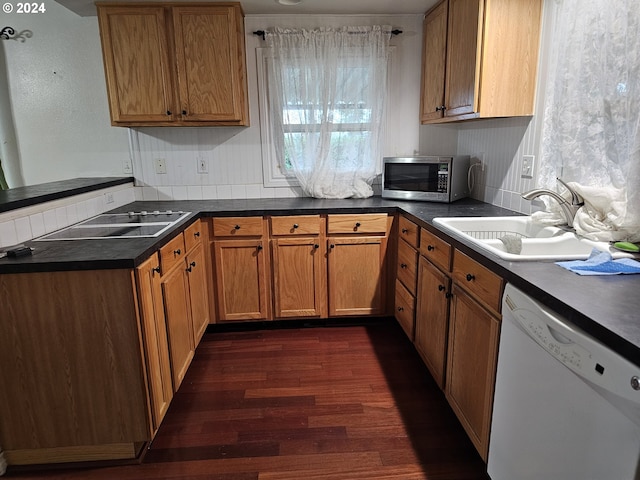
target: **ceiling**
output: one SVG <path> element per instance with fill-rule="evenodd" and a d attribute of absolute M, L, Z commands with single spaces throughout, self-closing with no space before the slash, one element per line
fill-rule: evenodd
<path fill-rule="evenodd" d="M 366 14 L 370 15 L 385 14 L 421 14 L 437 3 L 438 0 L 303 0 L 301 4 L 290 6 L 279 5 L 275 0 L 241 0 L 242 7 L 246 15 L 291 14 L 299 15 L 320 14 Z M 59 3 L 81 16 L 96 16 L 94 0 L 55 0 Z M 194 0 L 172 0 L 172 2 L 179 3 Z M 206 0 L 213 3 L 217 0 Z"/>

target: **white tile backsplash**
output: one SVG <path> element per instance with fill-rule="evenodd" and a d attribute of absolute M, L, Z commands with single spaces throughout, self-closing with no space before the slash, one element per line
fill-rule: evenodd
<path fill-rule="evenodd" d="M 232 198 L 231 185 L 219 185 L 217 186 L 217 190 L 218 198 L 221 199 L 230 199 Z"/>
<path fill-rule="evenodd" d="M 59 207 L 54 210 L 55 214 L 56 228 L 62 228 L 67 225 L 69 225 L 72 223 L 68 221 L 68 219 L 66 207 Z"/>
<path fill-rule="evenodd" d="M 172 189 L 171 187 L 163 186 L 158 186 L 160 187 L 156 187 L 158 192 L 158 200 L 169 200 L 173 199 L 173 194 Z"/>
<path fill-rule="evenodd" d="M 15 226 L 17 238 L 17 242 L 15 243 L 20 243 L 29 240 L 33 238 L 31 228 L 29 217 L 23 217 L 15 220 Z"/>
<path fill-rule="evenodd" d="M 178 200 L 188 200 L 188 193 L 187 186 L 183 186 L 182 185 L 178 186 L 173 186 L 172 189 L 172 193 L 173 199 Z"/>
<path fill-rule="evenodd" d="M 187 196 L 189 200 L 202 200 L 203 198 L 203 193 L 202 186 L 194 186 L 192 185 L 187 187 Z"/>
<path fill-rule="evenodd" d="M 246 198 L 246 189 L 245 185 L 231 185 L 231 198 L 234 199 L 242 199 Z"/>
<path fill-rule="evenodd" d="M 216 199 L 218 198 L 217 187 L 214 185 L 206 185 L 202 186 L 202 191 L 203 199 Z"/>
<path fill-rule="evenodd" d="M 46 233 L 43 213 L 37 213 L 29 216 L 30 226 L 31 228 L 32 238 L 36 238 L 45 234 Z"/>
<path fill-rule="evenodd" d="M 246 185 L 246 198 L 251 199 L 257 199 L 261 198 L 261 190 L 262 185 L 258 184 L 254 185 Z"/>
<path fill-rule="evenodd" d="M 17 233 L 14 220 L 0 223 L 0 245 L 7 246 L 17 244 L 18 240 Z"/>
<path fill-rule="evenodd" d="M 43 212 L 45 231 L 45 233 L 49 233 L 54 231 L 58 229 L 56 218 L 56 213 L 55 209 L 50 209 L 52 210 L 47 210 Z"/>

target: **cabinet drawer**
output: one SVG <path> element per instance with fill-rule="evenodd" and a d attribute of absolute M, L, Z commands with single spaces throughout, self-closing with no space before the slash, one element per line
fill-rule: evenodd
<path fill-rule="evenodd" d="M 437 266 L 441 268 L 444 272 L 449 272 L 451 268 L 452 248 L 449 244 L 422 227 L 420 238 L 420 254 L 424 256 Z"/>
<path fill-rule="evenodd" d="M 299 216 L 284 216 L 272 217 L 270 218 L 271 232 L 273 236 L 290 235 L 319 235 L 321 227 L 320 215 L 301 215 Z"/>
<path fill-rule="evenodd" d="M 415 299 L 400 281 L 396 280 L 395 301 L 395 316 L 398 321 L 411 341 L 414 341 L 415 319 Z"/>
<path fill-rule="evenodd" d="M 193 247 L 200 243 L 201 243 L 204 232 L 204 227 L 199 219 L 191 225 L 185 229 L 184 234 L 184 239 L 186 251 L 190 251 Z"/>
<path fill-rule="evenodd" d="M 502 278 L 461 252 L 456 250 L 454 254 L 453 269 L 453 278 L 455 282 L 474 296 L 483 304 L 496 312 L 500 312 L 503 282 Z"/>
<path fill-rule="evenodd" d="M 213 219 L 213 235 L 217 237 L 224 236 L 231 236 L 235 237 L 244 236 L 263 236 L 263 221 L 262 217 L 219 217 Z"/>
<path fill-rule="evenodd" d="M 397 273 L 397 277 L 412 294 L 415 294 L 416 286 L 416 277 L 418 258 L 418 253 L 412 246 L 401 240 L 398 244 Z"/>
<path fill-rule="evenodd" d="M 183 234 L 176 236 L 160 249 L 160 256 L 162 275 L 165 275 L 177 262 L 182 261 L 186 252 Z"/>
<path fill-rule="evenodd" d="M 348 234 L 360 233 L 364 234 L 373 233 L 385 233 L 387 230 L 387 214 L 339 214 L 335 215 L 328 215 L 328 234 L 339 234 L 343 233 Z"/>
<path fill-rule="evenodd" d="M 399 237 L 415 248 L 418 249 L 419 233 L 419 227 L 414 223 L 402 216 L 399 219 Z"/>

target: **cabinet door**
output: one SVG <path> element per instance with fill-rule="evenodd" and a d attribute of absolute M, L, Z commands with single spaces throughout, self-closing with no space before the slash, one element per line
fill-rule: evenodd
<path fill-rule="evenodd" d="M 318 237 L 308 237 L 306 238 L 281 238 L 272 240 L 275 316 L 279 318 L 296 317 L 315 317 L 326 316 L 326 270 L 324 262 L 324 246 L 320 245 Z"/>
<path fill-rule="evenodd" d="M 216 268 L 216 280 L 218 299 L 218 321 L 259 320 L 268 318 L 268 291 L 266 266 L 262 240 L 221 240 L 213 242 Z"/>
<path fill-rule="evenodd" d="M 246 121 L 244 93 L 246 82 L 242 73 L 244 69 L 244 54 L 241 17 L 236 6 L 191 6 L 173 8 L 177 68 L 182 117 L 183 121 L 212 121 L 236 122 L 241 125 Z"/>
<path fill-rule="evenodd" d="M 387 241 L 386 237 L 355 237 L 347 238 L 329 238 L 328 266 L 329 316 L 359 315 L 380 315 L 385 313 L 385 298 L 386 284 L 384 267 Z"/>
<path fill-rule="evenodd" d="M 186 276 L 185 264 L 182 262 L 162 278 L 162 286 L 169 341 L 174 391 L 178 390 L 194 354 L 193 336 L 188 295 L 188 288 Z"/>
<path fill-rule="evenodd" d="M 154 434 L 158 428 L 168 408 L 173 396 L 173 389 L 167 335 L 160 280 L 158 255 L 156 254 L 136 268 L 136 276 L 139 307 L 143 332 L 143 340 L 147 373 L 147 380 L 150 394 Z"/>
<path fill-rule="evenodd" d="M 174 120 L 174 101 L 172 79 L 164 9 L 160 7 L 122 7 L 98 6 L 98 13 L 109 102 L 112 123 L 149 122 L 165 122 Z"/>
<path fill-rule="evenodd" d="M 423 24 L 423 47 L 422 70 L 421 115 L 421 123 L 441 118 L 444 112 L 443 108 L 445 99 L 444 91 L 445 87 L 445 73 L 447 30 L 447 12 L 448 4 L 445 0 L 425 17 Z"/>
<path fill-rule="evenodd" d="M 440 388 L 444 388 L 445 370 L 449 313 L 450 278 L 435 267 L 424 257 L 420 257 L 418 271 L 418 280 L 416 318 L 415 346 Z"/>
<path fill-rule="evenodd" d="M 187 256 L 187 274 L 191 312 L 194 347 L 198 345 L 210 321 L 208 299 L 208 293 L 206 263 L 203 245 L 199 243 Z"/>
<path fill-rule="evenodd" d="M 477 102 L 479 83 L 481 37 L 480 33 L 483 19 L 483 0 L 449 0 L 448 27 L 448 47 L 446 71 L 445 104 L 447 108 L 445 112 L 445 116 L 454 116 L 473 113 L 477 111 Z"/>
<path fill-rule="evenodd" d="M 448 355 L 445 394 L 450 404 L 482 458 L 486 461 L 487 457 L 495 378 L 499 329 L 499 321 L 461 289 L 454 286 L 448 346 Z"/>

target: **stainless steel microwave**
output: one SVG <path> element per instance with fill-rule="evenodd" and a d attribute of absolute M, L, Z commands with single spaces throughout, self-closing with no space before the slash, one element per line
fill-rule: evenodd
<path fill-rule="evenodd" d="M 469 196 L 468 177 L 470 162 L 470 156 L 417 156 L 413 157 L 383 157 L 382 197 L 405 200 L 416 200 L 440 202 L 452 202 Z"/>

